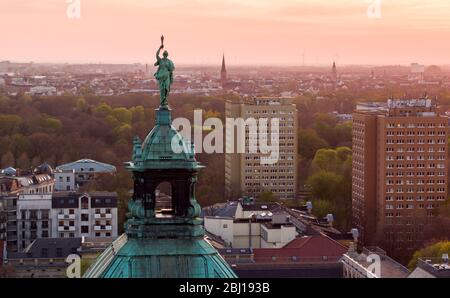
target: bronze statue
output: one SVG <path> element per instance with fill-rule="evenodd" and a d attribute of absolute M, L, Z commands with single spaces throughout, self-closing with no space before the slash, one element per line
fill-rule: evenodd
<path fill-rule="evenodd" d="M 158 66 L 158 70 L 154 75 L 157 80 L 159 84 L 160 94 L 160 105 L 165 108 L 168 104 L 167 98 L 169 94 L 171 85 L 173 82 L 173 72 L 175 68 L 173 62 L 168 58 L 168 52 L 165 50 L 163 53 L 163 58 L 159 57 L 160 52 L 164 47 L 164 36 L 161 36 L 161 45 L 156 54 L 157 62 L 153 65 Z"/>

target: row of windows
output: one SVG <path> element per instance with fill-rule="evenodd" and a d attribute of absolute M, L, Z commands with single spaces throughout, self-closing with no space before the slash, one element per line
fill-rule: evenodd
<path fill-rule="evenodd" d="M 413 136 L 417 135 L 418 136 L 437 136 L 435 135 L 441 136 L 445 136 L 447 132 L 443 131 L 427 131 L 429 132 L 421 131 L 406 131 L 408 132 L 400 131 L 395 132 L 393 131 L 387 131 L 386 134 L 386 136 Z"/>
<path fill-rule="evenodd" d="M 444 169 L 446 164 L 440 163 L 436 165 L 435 163 L 425 164 L 405 164 L 407 165 L 401 164 L 396 164 L 388 163 L 386 166 L 387 169 L 393 169 L 395 168 L 400 169 L 405 168 L 409 169 L 413 169 L 417 168 L 418 169 L 430 168 L 435 168 Z"/>
<path fill-rule="evenodd" d="M 388 188 L 386 189 L 386 193 L 425 193 L 435 193 L 433 192 L 443 193 L 445 192 L 445 188 L 443 187 L 433 188 L 435 187 L 430 187 L 426 188 L 422 187 L 412 187 L 407 189 L 399 188 L 396 189 L 392 188 Z"/>
<path fill-rule="evenodd" d="M 436 200 L 441 201 L 445 201 L 446 199 L 446 197 L 442 195 L 434 196 L 435 195 L 422 196 L 420 195 L 415 197 L 410 195 L 411 196 L 406 196 L 406 202 L 407 201 L 415 201 L 413 200 L 420 201 L 424 201 L 425 199 L 428 201 L 432 201 Z M 396 201 L 403 201 L 405 198 L 404 196 L 393 196 L 389 195 L 387 196 L 386 197 L 386 201 L 394 201 L 394 197 Z"/>
<path fill-rule="evenodd" d="M 446 181 L 441 179 L 439 180 L 434 180 L 430 179 L 428 180 L 420 179 L 416 181 L 410 180 L 405 180 L 407 181 L 401 180 L 394 180 L 396 181 L 389 179 L 391 180 L 387 180 L 386 183 L 388 185 L 405 185 L 403 184 L 410 185 L 415 185 L 434 184 L 446 184 Z"/>
<path fill-rule="evenodd" d="M 424 140 L 426 139 L 420 139 L 416 140 L 410 139 L 405 140 L 403 139 L 387 139 L 386 144 L 390 145 L 395 144 L 420 144 L 422 145 L 427 144 L 431 145 L 438 144 L 444 144 L 446 143 L 445 139 L 438 139 L 437 141 L 434 139 L 430 139 Z"/>
<path fill-rule="evenodd" d="M 443 123 L 436 124 L 432 123 L 418 123 L 400 124 L 388 123 L 386 127 L 387 128 L 437 128 L 435 127 L 443 128 L 447 127 L 447 125 Z"/>
<path fill-rule="evenodd" d="M 414 209 L 414 205 L 410 204 L 399 204 L 395 206 L 391 204 L 387 204 L 386 207 L 387 210 L 398 209 Z M 428 209 L 434 209 L 435 207 L 435 205 L 433 204 L 427 204 L 426 207 Z M 418 204 L 418 209 L 425 209 L 425 204 Z"/>

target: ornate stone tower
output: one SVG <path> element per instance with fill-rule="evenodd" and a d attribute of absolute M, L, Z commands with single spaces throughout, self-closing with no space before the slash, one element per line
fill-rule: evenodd
<path fill-rule="evenodd" d="M 162 98 L 160 107 L 156 111 L 156 122 L 154 127 L 143 142 L 135 136 L 132 160 L 126 164 L 126 168 L 133 173 L 134 185 L 134 192 L 133 197 L 128 206 L 127 220 L 125 224 L 125 234 L 118 238 L 96 261 L 86 272 L 85 277 L 122 278 L 147 277 L 192 278 L 221 278 L 236 277 L 233 271 L 213 247 L 204 238 L 204 230 L 200 216 L 201 209 L 195 197 L 195 185 L 197 181 L 197 172 L 203 167 L 196 161 L 193 146 L 182 137 L 172 125 L 171 111 L 166 98 Z M 172 208 L 168 210 L 156 210 L 157 197 L 156 190 L 161 183 L 170 183 L 172 191 Z M 170 85 L 164 87 L 170 89 Z"/>

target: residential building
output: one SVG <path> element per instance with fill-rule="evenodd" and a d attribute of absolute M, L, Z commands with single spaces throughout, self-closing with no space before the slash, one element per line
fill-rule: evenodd
<path fill-rule="evenodd" d="M 17 201 L 18 195 L 21 189 L 20 184 L 16 178 L 8 176 L 0 177 L 0 221 L 3 221 L 4 232 L 0 239 L 3 239 L 5 241 L 8 251 L 17 251 Z"/>
<path fill-rule="evenodd" d="M 245 153 L 238 152 L 238 148 L 228 148 L 225 157 L 225 194 L 227 199 L 232 200 L 244 196 L 258 197 L 262 192 L 271 192 L 274 197 L 282 199 L 292 199 L 296 197 L 297 189 L 297 131 L 297 110 L 292 98 L 255 98 L 250 101 L 235 102 L 227 101 L 225 114 L 227 118 L 242 119 L 248 124 L 253 118 L 257 121 L 267 118 L 269 123 L 275 118 L 279 119 L 278 160 L 275 164 L 265 164 L 262 158 L 267 158 L 268 154 L 262 153 L 260 149 L 254 154 L 249 146 L 257 140 L 260 147 L 262 136 L 246 125 L 244 136 L 239 134 L 240 128 L 237 129 L 238 133 L 233 132 L 233 136 L 229 135 L 232 130 L 227 128 L 227 138 L 233 138 L 235 144 L 240 142 L 245 143 Z M 269 144 L 269 131 L 266 140 Z"/>
<path fill-rule="evenodd" d="M 22 278 L 62 278 L 66 277 L 66 270 L 69 264 L 66 261 L 67 257 L 72 254 L 80 254 L 82 243 L 82 238 L 73 238 L 69 239 L 63 238 L 48 238 L 46 239 L 36 239 L 22 252 L 8 253 L 5 263 L 13 267 L 14 269 L 9 277 Z"/>
<path fill-rule="evenodd" d="M 347 253 L 345 253 L 341 260 L 343 264 L 343 274 L 344 278 L 406 278 L 411 273 L 408 269 L 396 261 L 389 257 L 387 255 L 385 251 L 377 247 L 364 247 L 361 254 L 357 252 L 353 243 Z"/>
<path fill-rule="evenodd" d="M 232 212 L 228 214 L 222 213 L 223 215 L 204 216 L 204 225 L 207 232 L 221 239 L 227 247 L 238 248 L 273 248 L 282 247 L 297 236 L 296 228 L 290 220 L 290 216 L 284 212 L 279 204 L 258 204 L 251 202 L 238 201 L 229 204 L 237 206 L 234 208 L 224 207 Z"/>
<path fill-rule="evenodd" d="M 57 191 L 73 191 L 77 190 L 77 186 L 78 186 L 75 182 L 75 170 L 73 169 L 71 170 L 56 170 L 54 173 L 55 186 L 54 190 Z"/>
<path fill-rule="evenodd" d="M 52 197 L 52 194 L 21 194 L 17 201 L 17 238 L 18 250 L 19 252 L 23 250 L 35 240 L 39 238 L 50 238 L 52 234 L 52 218 L 50 217 Z"/>
<path fill-rule="evenodd" d="M 393 256 L 409 258 L 416 249 L 421 247 L 424 241 L 424 226 L 432 222 L 440 205 L 446 200 L 448 193 L 448 145 L 448 118 L 439 114 L 436 102 L 426 98 L 421 99 L 391 99 L 385 104 L 359 104 L 353 115 L 353 149 L 352 198 L 353 222 L 360 232 L 360 245 L 380 246 Z"/>
<path fill-rule="evenodd" d="M 104 163 L 89 159 L 82 159 L 77 161 L 61 165 L 56 168 L 57 172 L 66 172 L 75 171 L 75 185 L 82 186 L 91 181 L 95 180 L 98 176 L 105 175 L 112 175 L 116 173 L 116 169 L 114 166 Z"/>
<path fill-rule="evenodd" d="M 117 238 L 118 228 L 117 194 L 108 192 L 91 192 L 87 193 L 67 192 L 55 192 L 51 200 L 52 238 L 70 238 L 79 237 L 102 238 Z"/>
<path fill-rule="evenodd" d="M 299 278 L 303 277 L 314 278 L 341 278 L 343 274 L 343 264 L 339 261 L 348 249 L 338 242 L 324 235 L 317 235 L 315 236 L 307 236 L 296 238 L 283 247 L 279 248 L 234 249 L 230 248 L 219 249 L 220 253 L 233 269 L 240 278 Z"/>

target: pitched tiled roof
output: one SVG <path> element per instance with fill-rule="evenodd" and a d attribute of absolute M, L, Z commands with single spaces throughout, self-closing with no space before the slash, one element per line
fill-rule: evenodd
<path fill-rule="evenodd" d="M 297 238 L 292 241 L 282 248 L 268 248 L 254 249 L 254 258 L 255 262 L 266 262 L 307 261 L 327 261 L 331 260 L 335 261 L 347 252 L 347 248 L 343 245 L 324 235 L 320 235 L 316 236 L 309 236 Z"/>

